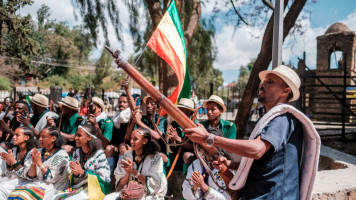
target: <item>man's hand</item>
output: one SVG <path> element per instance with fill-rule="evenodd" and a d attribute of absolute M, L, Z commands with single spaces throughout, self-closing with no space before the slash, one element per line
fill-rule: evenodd
<path fill-rule="evenodd" d="M 0 129 L 3 133 L 7 133 L 11 132 L 11 129 L 9 128 L 9 124 L 5 123 L 3 119 L 1 119 L 0 122 Z"/>
<path fill-rule="evenodd" d="M 138 109 L 136 109 L 136 110 L 132 112 L 132 117 L 133 121 L 137 124 L 137 123 L 141 122 L 142 116 L 142 111 Z"/>
<path fill-rule="evenodd" d="M 82 168 L 79 162 L 77 161 L 75 162 L 70 162 L 69 164 L 70 168 L 74 175 L 74 176 L 78 177 L 79 175 L 83 175 L 85 172 Z"/>
<path fill-rule="evenodd" d="M 21 123 L 21 124 L 25 126 L 29 126 L 30 124 L 30 116 L 28 113 L 27 117 L 25 117 L 22 115 L 17 116 L 17 121 Z"/>
<path fill-rule="evenodd" d="M 73 153 L 74 149 L 74 147 L 70 145 L 63 145 L 61 148 L 64 150 L 70 155 Z"/>
<path fill-rule="evenodd" d="M 7 164 L 11 166 L 12 165 L 16 163 L 16 161 L 14 157 L 13 153 L 11 149 L 10 150 L 9 148 L 8 153 L 3 152 L 1 153 L 0 154 L 2 160 L 6 161 Z"/>
<path fill-rule="evenodd" d="M 128 90 L 129 86 L 129 80 L 125 78 L 122 82 L 121 85 L 124 89 L 124 90 Z"/>
<path fill-rule="evenodd" d="M 225 165 L 228 169 L 231 163 L 231 161 L 229 160 L 226 159 L 228 158 L 221 156 L 220 157 L 216 159 L 216 160 L 212 162 L 212 164 L 214 168 L 219 170 L 219 172 L 224 172 L 222 171 L 226 170 Z"/>
<path fill-rule="evenodd" d="M 166 133 L 169 138 L 173 138 L 171 139 L 176 142 L 181 143 L 181 139 L 178 135 L 176 128 L 172 128 L 174 127 L 170 124 L 171 125 L 168 125 L 167 129 L 167 133 Z"/>
<path fill-rule="evenodd" d="M 49 117 L 51 118 L 47 118 L 47 125 L 52 126 L 56 126 L 54 119 L 55 118 Z M 59 128 L 60 128 L 60 127 L 59 126 Z"/>
<path fill-rule="evenodd" d="M 210 135 L 209 134 L 206 130 L 204 126 L 198 123 L 196 123 L 197 125 L 197 127 L 193 128 L 187 128 L 183 129 L 183 131 L 189 139 L 193 141 L 193 142 L 200 143 L 205 143 L 206 138 Z"/>
<path fill-rule="evenodd" d="M 88 117 L 88 121 L 95 127 L 98 125 L 96 121 L 96 118 L 94 114 L 89 114 Z"/>

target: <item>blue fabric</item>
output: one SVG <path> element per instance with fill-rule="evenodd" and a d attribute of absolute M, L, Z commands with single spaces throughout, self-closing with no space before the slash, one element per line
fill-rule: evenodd
<path fill-rule="evenodd" d="M 272 145 L 270 149 L 258 160 L 254 161 L 251 167 L 247 181 L 243 190 L 243 199 L 289 199 L 287 200 L 299 199 L 300 168 L 300 164 L 302 152 L 303 136 L 303 131 L 302 124 L 291 114 L 288 113 L 277 117 L 270 122 L 261 132 L 261 138 Z"/>

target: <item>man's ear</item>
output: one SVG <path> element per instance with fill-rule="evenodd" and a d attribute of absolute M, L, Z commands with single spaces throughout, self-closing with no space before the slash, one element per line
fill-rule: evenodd
<path fill-rule="evenodd" d="M 290 87 L 286 87 L 283 91 L 283 93 L 285 93 L 288 97 L 289 93 L 292 93 L 292 91 Z"/>

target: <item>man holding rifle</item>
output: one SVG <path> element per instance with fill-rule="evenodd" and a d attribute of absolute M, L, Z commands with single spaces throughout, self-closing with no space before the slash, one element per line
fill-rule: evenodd
<path fill-rule="evenodd" d="M 292 114 L 287 112 L 272 119 L 265 127 L 261 127 L 261 130 L 253 140 L 238 140 L 215 136 L 208 133 L 201 124 L 196 128 L 188 128 L 184 130 L 187 136 L 196 143 L 205 143 L 209 146 L 215 146 L 241 156 L 254 159 L 245 184 L 243 190 L 243 199 L 255 199 L 259 198 L 268 199 L 299 199 L 301 183 L 301 160 L 303 141 L 303 132 L 302 123 Z M 297 74 L 291 68 L 284 66 L 279 66 L 273 70 L 264 71 L 259 74 L 261 81 L 260 89 L 258 95 L 258 99 L 266 108 L 268 116 L 268 111 L 274 112 L 273 108 L 298 99 L 300 94 L 299 93 L 300 80 Z M 219 163 L 225 162 L 227 165 L 226 159 L 220 158 L 218 162 L 214 162 L 216 167 L 219 168 Z"/>

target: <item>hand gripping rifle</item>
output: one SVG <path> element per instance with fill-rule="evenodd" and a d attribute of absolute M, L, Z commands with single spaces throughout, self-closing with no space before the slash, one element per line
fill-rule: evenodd
<path fill-rule="evenodd" d="M 191 128 L 198 126 L 191 120 L 179 109 L 165 96 L 154 87 L 145 77 L 141 75 L 139 71 L 137 70 L 123 58 L 120 54 L 121 53 L 118 49 L 114 52 L 107 46 L 104 48 L 112 55 L 115 60 L 114 61 L 117 65 L 120 68 L 138 84 L 146 93 L 150 95 L 152 99 L 164 109 L 182 128 Z M 205 152 L 209 154 L 209 156 L 215 160 L 220 156 L 219 151 L 214 147 L 209 147 L 204 143 L 198 144 Z M 220 174 L 224 180 L 227 185 L 234 176 L 232 172 L 224 165 L 221 173 Z M 209 168 L 204 161 L 203 164 L 207 170 L 211 168 Z M 197 144 L 193 144 L 195 151 L 197 151 Z M 212 178 L 214 175 L 209 173 Z"/>

